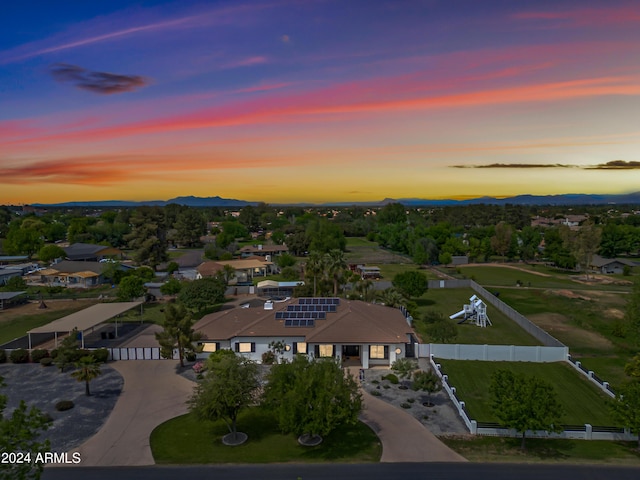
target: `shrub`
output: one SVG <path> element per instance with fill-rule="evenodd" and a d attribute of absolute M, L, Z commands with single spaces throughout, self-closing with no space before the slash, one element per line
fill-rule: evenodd
<path fill-rule="evenodd" d="M 53 363 L 53 359 L 49 357 L 43 357 L 45 358 L 41 358 L 39 362 L 42 366 L 46 367 L 47 366 L 51 366 Z"/>
<path fill-rule="evenodd" d="M 262 363 L 266 365 L 271 365 L 275 363 L 276 363 L 276 355 L 273 351 L 269 350 L 265 351 L 262 355 Z"/>
<path fill-rule="evenodd" d="M 105 363 L 108 361 L 109 351 L 105 348 L 99 348 L 101 349 L 93 350 L 92 354 L 98 363 Z"/>
<path fill-rule="evenodd" d="M 194 352 L 190 351 L 185 353 L 185 359 L 190 362 L 195 361 L 197 357 L 196 353 Z"/>
<path fill-rule="evenodd" d="M 389 389 L 390 387 L 390 386 L 385 384 L 384 386 L 383 384 L 383 388 L 385 389 Z"/>
<path fill-rule="evenodd" d="M 394 374 L 390 373 L 383 377 L 382 378 L 389 381 L 390 383 L 394 384 L 398 384 L 399 382 L 398 376 Z"/>
<path fill-rule="evenodd" d="M 13 350 L 10 354 L 10 359 L 12 363 L 27 363 L 29 360 L 29 353 L 27 350 L 23 349 L 15 349 L 17 350 Z"/>
<path fill-rule="evenodd" d="M 412 404 L 416 401 L 415 400 L 414 398 L 410 398 L 406 400 L 408 401 L 407 402 Z"/>
<path fill-rule="evenodd" d="M 373 390 L 369 393 L 373 396 L 380 397 L 382 395 L 381 392 L 380 392 L 376 390 Z"/>
<path fill-rule="evenodd" d="M 74 405 L 73 401 L 69 400 L 63 400 L 56 403 L 55 408 L 58 411 L 65 411 L 70 409 L 74 407 Z"/>
<path fill-rule="evenodd" d="M 411 408 L 411 404 L 406 402 L 399 405 L 404 409 L 409 409 Z"/>
<path fill-rule="evenodd" d="M 372 384 L 376 384 L 376 385 L 380 383 L 379 380 L 372 380 L 371 382 Z"/>
<path fill-rule="evenodd" d="M 7 357 L 6 352 L 4 349 L 0 349 L 0 363 L 6 363 Z"/>
<path fill-rule="evenodd" d="M 54 420 L 52 416 L 48 413 L 46 413 L 46 412 L 42 414 L 41 417 L 44 421 L 45 422 L 49 424 L 53 422 Z"/>
<path fill-rule="evenodd" d="M 38 363 L 42 360 L 41 359 L 49 357 L 49 353 L 48 350 L 44 349 L 35 349 L 31 351 L 31 361 L 34 363 Z"/>
<path fill-rule="evenodd" d="M 55 360 L 58 354 L 58 350 L 57 348 L 50 351 L 50 357 Z"/>

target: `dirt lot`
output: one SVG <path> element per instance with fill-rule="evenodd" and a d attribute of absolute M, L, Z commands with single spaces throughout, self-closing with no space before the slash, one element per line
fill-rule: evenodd
<path fill-rule="evenodd" d="M 567 317 L 558 313 L 542 313 L 527 316 L 530 320 L 553 336 L 557 338 L 561 341 L 570 337 L 575 344 L 579 344 L 601 350 L 609 350 L 613 348 L 613 344 L 608 339 L 597 333 L 573 326 Z"/>

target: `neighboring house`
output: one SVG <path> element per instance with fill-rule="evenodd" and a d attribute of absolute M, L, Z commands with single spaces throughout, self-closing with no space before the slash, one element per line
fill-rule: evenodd
<path fill-rule="evenodd" d="M 304 281 L 285 281 L 263 280 L 265 281 L 258 282 L 256 286 L 258 295 L 265 297 L 292 297 L 296 288 L 304 285 Z"/>
<path fill-rule="evenodd" d="M 11 267 L 0 267 L 0 286 L 6 285 L 10 278 L 15 277 L 22 277 L 23 273 L 21 269 L 15 269 Z"/>
<path fill-rule="evenodd" d="M 378 279 L 382 278 L 381 272 L 379 267 L 373 266 L 357 265 L 355 270 L 361 277 L 361 279 Z"/>
<path fill-rule="evenodd" d="M 259 277 L 264 277 L 268 275 L 275 274 L 277 270 L 275 265 L 271 262 L 256 258 L 251 259 L 225 260 L 205 262 L 198 266 L 197 271 L 196 279 L 198 279 L 215 276 L 218 272 L 223 271 L 225 265 L 229 265 L 234 268 L 234 278 L 230 281 L 230 285 L 251 284 L 254 278 Z"/>
<path fill-rule="evenodd" d="M 30 283 L 58 286 L 89 288 L 105 283 L 106 279 L 101 275 L 106 265 L 105 263 L 84 261 L 73 261 L 65 260 L 58 263 L 47 269 L 36 272 L 28 276 Z"/>
<path fill-rule="evenodd" d="M 450 258 L 452 258 L 451 265 L 456 266 L 461 265 L 465 265 L 469 264 L 469 257 L 465 255 L 455 255 Z"/>
<path fill-rule="evenodd" d="M 259 245 L 249 246 L 242 247 L 239 251 L 242 258 L 253 256 L 258 256 L 265 257 L 269 256 L 269 260 L 273 257 L 284 253 L 288 253 L 288 247 L 285 245 L 263 245 Z"/>
<path fill-rule="evenodd" d="M 625 267 L 633 267 L 637 265 L 637 263 L 626 259 L 609 259 L 594 255 L 591 264 L 591 269 L 595 270 L 602 274 L 620 274 L 624 273 Z"/>
<path fill-rule="evenodd" d="M 285 344 L 284 358 L 292 359 L 295 354 L 304 354 L 314 357 L 330 357 L 358 362 L 364 369 L 376 365 L 389 366 L 398 358 L 415 356 L 416 335 L 400 310 L 377 304 L 333 298 L 298 298 L 280 303 L 266 302 L 263 308 L 236 308 L 207 315 L 194 325 L 194 329 L 203 335 L 202 346 L 204 355 L 219 349 L 232 349 L 260 363 L 263 353 L 268 352 L 270 342 L 279 341 Z"/>
<path fill-rule="evenodd" d="M 92 244 L 79 243 L 75 243 L 67 247 L 63 247 L 67 259 L 73 261 L 77 261 L 94 262 L 109 258 L 117 257 L 121 258 L 124 256 L 124 252 L 116 248 L 108 246 Z"/>

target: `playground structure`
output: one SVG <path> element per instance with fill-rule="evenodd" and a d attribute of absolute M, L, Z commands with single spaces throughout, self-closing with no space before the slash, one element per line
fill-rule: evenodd
<path fill-rule="evenodd" d="M 474 294 L 470 299 L 470 303 L 464 305 L 462 310 L 450 316 L 449 319 L 456 319 L 462 316 L 462 320 L 458 321 L 458 324 L 462 324 L 468 320 L 472 320 L 476 326 L 485 327 L 492 324 L 487 315 L 487 306 L 483 301 Z"/>

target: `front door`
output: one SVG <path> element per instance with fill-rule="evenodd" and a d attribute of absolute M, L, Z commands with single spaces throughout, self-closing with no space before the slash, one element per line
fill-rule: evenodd
<path fill-rule="evenodd" d="M 343 345 L 342 348 L 342 354 L 343 358 L 350 357 L 360 357 L 360 346 L 358 345 Z"/>

